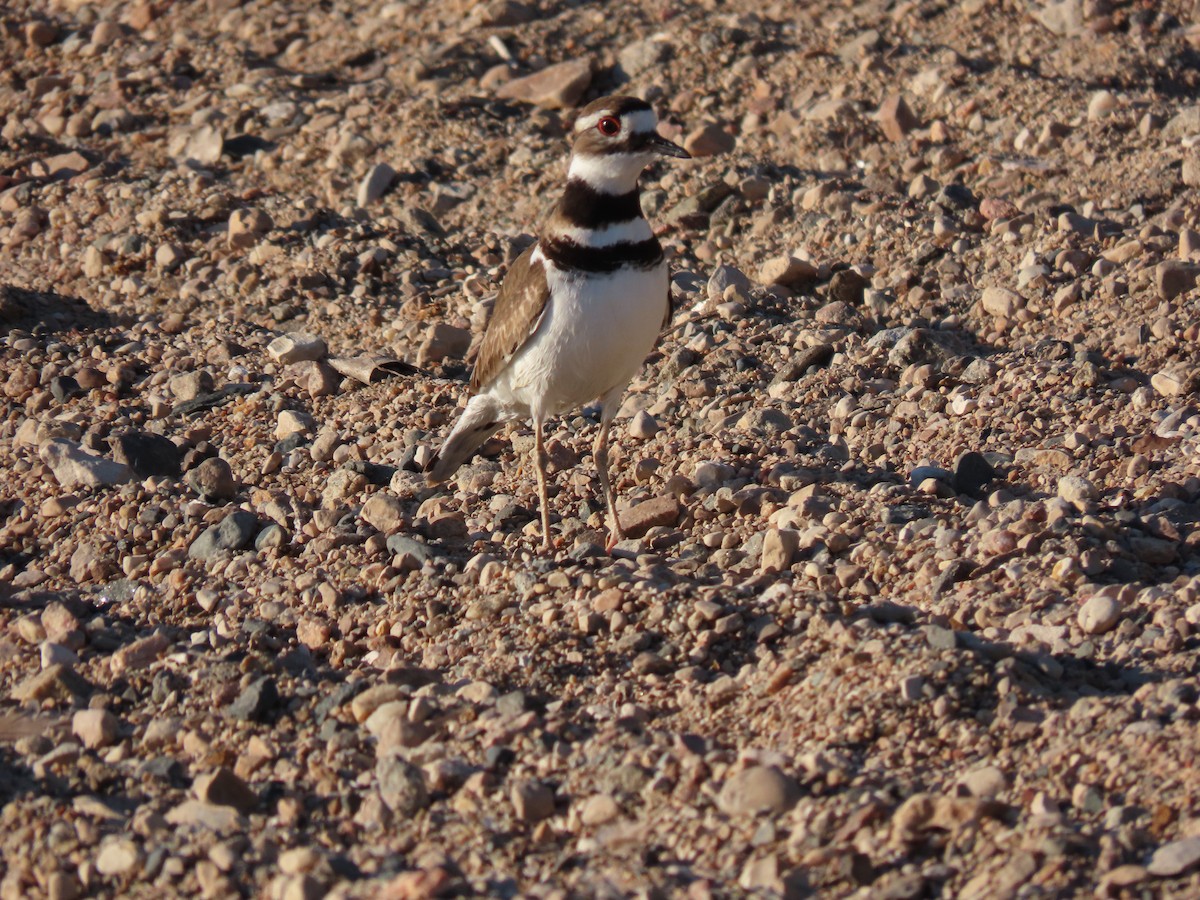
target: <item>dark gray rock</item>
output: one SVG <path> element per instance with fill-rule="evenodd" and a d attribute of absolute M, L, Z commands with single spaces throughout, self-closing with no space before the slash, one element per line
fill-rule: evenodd
<path fill-rule="evenodd" d="M 281 699 L 275 682 L 270 676 L 265 676 L 249 684 L 234 701 L 224 710 L 229 717 L 244 721 L 264 721 L 280 705 Z"/>
<path fill-rule="evenodd" d="M 248 548 L 258 531 L 258 518 L 252 513 L 245 510 L 237 509 L 224 518 L 221 522 L 208 528 L 193 542 L 188 551 L 189 557 L 195 559 L 208 559 L 224 551 L 235 552 Z"/>
<path fill-rule="evenodd" d="M 987 485 L 996 478 L 998 473 L 984 455 L 976 451 L 967 451 L 960 455 L 956 462 L 952 483 L 956 491 L 974 497 L 979 497 Z"/>
<path fill-rule="evenodd" d="M 111 437 L 109 441 L 114 460 L 129 466 L 139 477 L 158 476 L 176 477 L 180 474 L 182 454 L 180 449 L 168 437 L 144 431 L 128 431 Z"/>
<path fill-rule="evenodd" d="M 426 808 L 431 803 L 424 775 L 418 767 L 398 756 L 389 753 L 376 763 L 376 774 L 379 784 L 380 795 L 389 809 L 403 816 L 411 816 Z"/>

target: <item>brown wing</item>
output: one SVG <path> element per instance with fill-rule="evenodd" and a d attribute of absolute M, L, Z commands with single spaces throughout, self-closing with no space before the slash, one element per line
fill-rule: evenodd
<path fill-rule="evenodd" d="M 470 384 L 473 393 L 488 386 L 531 335 L 542 315 L 550 294 L 544 267 L 540 261 L 531 261 L 536 243 L 523 252 L 513 263 L 503 281 L 478 353 Z"/>

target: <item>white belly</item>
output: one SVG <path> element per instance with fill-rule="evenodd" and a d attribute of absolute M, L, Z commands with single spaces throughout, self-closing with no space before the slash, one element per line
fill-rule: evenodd
<path fill-rule="evenodd" d="M 535 333 L 496 380 L 491 393 L 515 414 L 543 418 L 573 410 L 613 391 L 622 392 L 646 358 L 660 333 L 668 302 L 668 271 L 665 261 L 656 268 L 605 273 L 562 273 L 548 262 L 547 271 L 551 297 Z"/>

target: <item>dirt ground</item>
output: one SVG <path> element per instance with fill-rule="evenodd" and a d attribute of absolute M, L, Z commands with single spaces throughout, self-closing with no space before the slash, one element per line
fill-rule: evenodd
<path fill-rule="evenodd" d="M 924 0 L 848 3 L 490 1 L 483 3 L 14 0 L 0 10 L 0 898 L 151 897 L 843 897 L 875 899 L 1200 896 L 1197 652 L 1200 628 L 1200 10 L 1191 2 Z M 541 551 L 529 429 L 501 433 L 446 488 L 427 488 L 419 471 L 455 417 L 495 289 L 562 185 L 573 108 L 614 91 L 645 97 L 694 160 L 658 163 L 643 178 L 643 203 L 671 259 L 675 319 L 633 385 L 614 432 L 616 479 L 628 539 L 607 555 L 590 408 L 551 424 L 553 552 Z"/>

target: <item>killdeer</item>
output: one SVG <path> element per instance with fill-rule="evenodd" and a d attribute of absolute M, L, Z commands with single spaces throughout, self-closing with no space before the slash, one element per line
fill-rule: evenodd
<path fill-rule="evenodd" d="M 544 549 L 551 548 L 543 426 L 548 417 L 559 415 L 598 399 L 602 413 L 593 452 L 610 523 L 608 550 L 623 538 L 608 469 L 609 430 L 625 391 L 670 318 L 668 267 L 660 244 L 642 213 L 638 180 L 643 170 L 660 156 L 690 158 L 684 149 L 657 134 L 657 117 L 647 102 L 631 96 L 611 96 L 589 103 L 575 119 L 566 186 L 535 243 L 514 261 L 500 288 L 469 382 L 473 396 L 445 441 L 426 468 L 429 484 L 443 483 L 508 421 L 532 419 Z"/>

